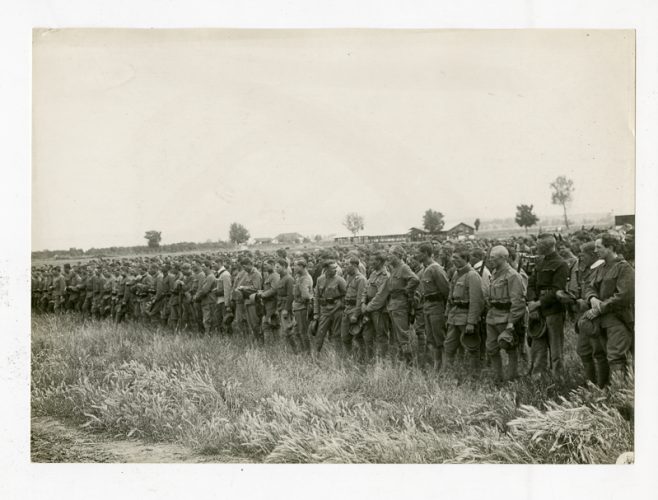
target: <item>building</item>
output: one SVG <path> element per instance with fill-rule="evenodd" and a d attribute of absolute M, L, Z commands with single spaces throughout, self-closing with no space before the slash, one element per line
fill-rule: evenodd
<path fill-rule="evenodd" d="M 634 214 L 630 214 L 628 215 L 616 215 L 615 218 L 615 226 L 620 226 L 626 224 L 631 224 L 634 228 L 635 226 L 635 216 Z"/>
<path fill-rule="evenodd" d="M 475 228 L 462 222 L 456 225 L 450 229 L 446 231 L 441 231 L 445 236 L 450 239 L 460 239 L 471 236 L 475 234 Z"/>
<path fill-rule="evenodd" d="M 303 242 L 304 238 L 301 234 L 294 232 L 296 233 L 283 233 L 278 235 L 274 238 L 273 243 L 286 244 L 299 244 Z"/>
<path fill-rule="evenodd" d="M 254 238 L 254 244 L 258 245 L 271 244 L 273 241 L 273 239 L 268 237 L 262 237 L 258 238 Z"/>

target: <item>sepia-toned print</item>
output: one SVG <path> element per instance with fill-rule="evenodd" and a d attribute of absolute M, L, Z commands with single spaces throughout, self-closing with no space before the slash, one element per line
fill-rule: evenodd
<path fill-rule="evenodd" d="M 31 449 L 33 462 L 233 463 L 629 464 L 634 462 L 635 230 L 635 32 L 627 30 L 452 30 L 46 29 L 33 30 L 33 116 L 31 322 Z"/>

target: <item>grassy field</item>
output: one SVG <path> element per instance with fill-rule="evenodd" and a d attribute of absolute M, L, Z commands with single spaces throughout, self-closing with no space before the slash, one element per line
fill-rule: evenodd
<path fill-rule="evenodd" d="M 153 443 L 174 443 L 207 457 L 242 459 L 249 462 L 308 463 L 614 463 L 620 453 L 633 450 L 633 419 L 634 397 L 632 372 L 626 381 L 615 381 L 609 391 L 579 387 L 583 380 L 574 351 L 574 332 L 567 332 L 567 374 L 561 382 L 531 382 L 525 379 L 497 388 L 485 380 L 474 384 L 458 373 L 429 374 L 387 361 L 365 366 L 341 359 L 330 347 L 316 360 L 289 353 L 279 345 L 258 347 L 241 338 L 187 338 L 132 324 L 116 327 L 108 323 L 86 322 L 67 316 L 40 315 L 32 318 L 32 415 L 60 419 L 104 436 L 134 438 Z"/>

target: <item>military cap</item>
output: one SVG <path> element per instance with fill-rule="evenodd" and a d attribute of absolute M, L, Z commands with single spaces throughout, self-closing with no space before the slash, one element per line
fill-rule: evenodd
<path fill-rule="evenodd" d="M 578 332 L 585 335 L 589 337 L 597 337 L 600 333 L 600 318 L 595 318 L 592 320 L 588 319 L 583 315 L 578 322 Z"/>
<path fill-rule="evenodd" d="M 471 333 L 464 332 L 461 337 L 462 344 L 468 349 L 474 349 L 480 346 L 480 336 L 476 330 Z"/>
<path fill-rule="evenodd" d="M 498 336 L 497 341 L 498 344 L 501 349 L 508 350 L 513 349 L 516 345 L 516 341 L 513 334 L 510 330 L 505 329 L 502 333 Z"/>

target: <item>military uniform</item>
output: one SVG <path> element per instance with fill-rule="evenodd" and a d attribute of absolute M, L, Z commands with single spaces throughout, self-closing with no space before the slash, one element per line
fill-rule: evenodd
<path fill-rule="evenodd" d="M 622 256 L 618 256 L 614 261 L 602 264 L 595 270 L 592 279 L 586 287 L 586 299 L 588 303 L 594 298 L 601 300 L 599 317 L 601 342 L 606 354 L 611 373 L 624 374 L 628 355 L 633 345 L 634 327 L 634 271 L 632 267 Z"/>
<path fill-rule="evenodd" d="M 295 321 L 294 325 L 293 334 L 296 338 L 291 341 L 297 344 L 306 352 L 310 352 L 311 348 L 311 340 L 308 329 L 309 322 L 308 318 L 309 312 L 309 307 L 313 299 L 313 282 L 309 273 L 305 270 L 303 273 L 296 275 L 293 287 L 293 296 L 292 309 Z"/>
<path fill-rule="evenodd" d="M 388 338 L 390 330 L 390 320 L 384 304 L 379 309 L 368 312 L 366 316 L 367 320 L 363 329 L 363 339 L 366 359 L 370 359 L 374 356 L 385 356 L 388 349 Z M 384 288 L 389 277 L 389 273 L 384 265 L 380 270 L 373 270 L 368 277 L 364 293 L 364 302 L 366 305 L 370 303 L 380 290 Z"/>
<path fill-rule="evenodd" d="M 544 373 L 548 368 L 547 361 L 550 350 L 550 358 L 554 375 L 562 372 L 563 366 L 562 354 L 563 350 L 565 308 L 556 296 L 556 291 L 565 290 L 568 276 L 568 265 L 559 255 L 554 251 L 537 261 L 534 273 L 529 277 L 528 294 L 528 300 L 539 300 L 540 304 L 539 313 L 546 321 L 546 333 L 540 337 L 532 339 L 531 353 L 532 374 Z"/>
<path fill-rule="evenodd" d="M 365 297 L 366 279 L 358 270 L 356 273 L 347 277 L 343 312 L 341 320 L 341 342 L 346 353 L 351 353 L 354 340 L 361 342 L 361 338 L 355 339 L 350 327 L 360 322 L 362 312 L 361 310 Z"/>
<path fill-rule="evenodd" d="M 262 332 L 269 338 L 271 338 L 278 334 L 279 324 L 279 318 L 277 310 L 276 287 L 280 279 L 279 275 L 275 270 L 268 273 L 263 282 L 263 292 L 261 295 L 262 302 L 263 302 L 264 314 L 262 321 Z"/>
<path fill-rule="evenodd" d="M 415 291 L 419 284 L 419 280 L 406 263 L 401 262 L 390 274 L 385 284 L 373 299 L 366 307 L 366 311 L 370 312 L 381 309 L 385 304 L 390 317 L 392 330 L 396 338 L 400 349 L 400 356 L 410 363 L 412 358 L 411 336 L 409 320 L 410 309 L 413 305 L 413 298 Z"/>
<path fill-rule="evenodd" d="M 470 368 L 476 375 L 480 371 L 480 359 L 479 324 L 484 306 L 484 297 L 481 277 L 468 263 L 461 268 L 456 270 L 451 280 L 447 306 L 448 312 L 447 317 L 448 331 L 444 346 L 445 346 L 446 362 L 452 365 L 456 353 L 459 347 L 463 346 L 468 355 L 470 362 Z M 472 336 L 476 341 L 466 342 L 465 335 Z M 473 326 L 473 332 L 467 332 L 467 325 Z"/>
<path fill-rule="evenodd" d="M 202 322 L 205 334 L 210 336 L 213 322 L 212 311 L 213 304 L 216 304 L 216 279 L 213 273 L 209 271 L 205 276 L 194 298 L 195 302 L 200 304 L 202 315 Z"/>
<path fill-rule="evenodd" d="M 262 277 L 260 272 L 254 266 L 251 271 L 245 273 L 240 285 L 242 294 L 244 298 L 244 305 L 246 313 L 246 318 L 248 326 L 254 339 L 259 342 L 263 342 L 263 333 L 261 327 L 262 313 L 253 295 L 262 289 Z"/>
<path fill-rule="evenodd" d="M 216 292 L 217 298 L 217 321 L 220 331 L 226 334 L 231 334 L 231 325 L 224 325 L 224 319 L 228 313 L 227 307 L 230 307 L 231 295 L 231 289 L 232 285 L 230 272 L 222 266 L 217 273 L 217 288 Z"/>
<path fill-rule="evenodd" d="M 487 352 L 491 361 L 494 372 L 494 376 L 497 381 L 502 380 L 502 360 L 500 354 L 500 344 L 499 339 L 506 338 L 506 349 L 509 360 L 509 378 L 517 377 L 518 355 L 517 351 L 518 341 L 514 324 L 523 320 L 526 313 L 526 306 L 523 282 L 521 276 L 506 261 L 499 269 L 495 269 L 492 275 L 487 298 L 488 311 L 486 317 L 487 335 L 486 344 Z M 511 330 L 507 328 L 511 324 Z"/>
<path fill-rule="evenodd" d="M 439 370 L 442 364 L 442 360 L 445 341 L 445 308 L 449 293 L 449 283 L 444 269 L 436 262 L 432 260 L 423 270 L 419 276 L 420 283 L 419 287 L 423 298 L 423 313 L 429 352 L 435 369 Z"/>
<path fill-rule="evenodd" d="M 329 335 L 329 339 L 335 342 L 340 339 L 340 327 L 342 319 L 342 313 L 344 306 L 343 300 L 346 290 L 346 281 L 340 276 L 336 275 L 332 277 L 328 277 L 323 273 L 318 279 L 315 289 L 314 314 L 319 320 L 315 346 L 317 353 L 321 351 L 326 336 Z"/>

